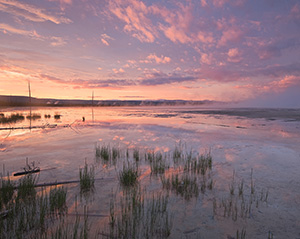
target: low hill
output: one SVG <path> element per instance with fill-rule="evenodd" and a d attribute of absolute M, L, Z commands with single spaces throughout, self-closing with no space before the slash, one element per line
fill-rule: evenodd
<path fill-rule="evenodd" d="M 55 99 L 37 98 L 31 97 L 31 99 L 27 96 L 14 96 L 0 95 L 0 107 L 23 106 L 58 106 L 56 107 L 63 106 L 122 106 L 159 106 L 168 105 L 172 106 L 179 105 L 204 105 L 211 104 L 216 102 L 207 100 L 199 101 L 174 100 L 96 100 L 92 101 L 92 100 Z"/>

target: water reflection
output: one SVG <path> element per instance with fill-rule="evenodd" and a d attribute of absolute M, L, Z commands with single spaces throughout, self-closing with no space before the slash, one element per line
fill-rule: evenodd
<path fill-rule="evenodd" d="M 290 196 L 282 197 L 284 201 L 291 202 L 297 197 L 298 185 L 288 183 L 300 181 L 298 173 L 300 169 L 299 160 L 299 148 L 300 142 L 299 121 L 287 122 L 280 120 L 268 120 L 264 118 L 250 118 L 224 114 L 216 115 L 202 113 L 175 108 L 95 108 L 32 108 L 32 114 L 48 115 L 35 120 L 31 117 L 27 118 L 28 114 L 28 108 L 21 108 L 2 111 L 5 116 L 16 112 L 25 116 L 23 120 L 14 122 L 9 125 L 20 129 L 0 130 L 0 163 L 5 165 L 7 171 L 12 172 L 17 171 L 24 164 L 24 160 L 27 156 L 30 161 L 38 162 L 41 168 L 54 167 L 51 171 L 42 171 L 39 178 L 40 182 L 72 180 L 78 179 L 78 170 L 85 162 L 96 165 L 96 177 L 108 176 L 114 179 L 103 183 L 96 184 L 97 202 L 104 201 L 103 206 L 92 202 L 89 209 L 106 214 L 112 190 L 118 191 L 117 174 L 120 168 L 98 163 L 95 159 L 95 145 L 99 143 L 131 150 L 131 154 L 135 148 L 141 149 L 141 157 L 147 150 L 160 151 L 172 158 L 171 153 L 179 143 L 186 152 L 194 150 L 203 153 L 211 152 L 214 161 L 212 172 L 215 182 L 214 188 L 221 191 L 220 198 L 224 195 L 228 195 L 228 186 L 235 169 L 237 179 L 244 178 L 247 183 L 246 188 L 249 192 L 250 170 L 253 169 L 257 187 L 269 187 L 276 188 L 276 207 L 281 208 L 281 193 L 288 191 L 289 186 L 296 196 Z M 219 223 L 221 228 L 226 226 L 222 223 L 204 217 L 212 214 L 211 206 L 212 198 L 206 200 L 196 199 L 190 204 L 184 204 L 181 198 L 172 198 L 174 205 L 173 211 L 181 215 L 173 223 L 184 223 L 186 229 L 182 231 L 187 234 L 197 231 L 198 226 L 209 225 L 214 228 Z M 140 179 L 143 186 L 150 185 L 153 190 L 160 189 L 160 177 L 151 177 L 151 169 L 147 166 L 141 165 Z M 166 176 L 170 176 L 174 173 L 178 173 L 178 169 L 172 165 L 166 172 Z M 78 187 L 72 186 L 70 190 L 72 197 L 78 191 Z M 299 209 L 282 215 L 286 219 L 293 213 L 299 213 Z M 74 203 L 71 203 L 70 211 L 74 211 Z M 106 223 L 105 219 L 94 220 Z M 60 115 L 60 119 L 55 119 L 54 115 Z M 193 221 L 199 220 L 194 227 Z M 20 127 L 30 127 L 31 131 L 27 129 Z M 213 195 L 218 195 L 213 190 Z"/>

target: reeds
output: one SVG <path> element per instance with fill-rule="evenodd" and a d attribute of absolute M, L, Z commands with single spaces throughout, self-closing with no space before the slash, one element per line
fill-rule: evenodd
<path fill-rule="evenodd" d="M 259 207 L 260 202 L 267 203 L 269 192 L 268 190 L 262 189 L 259 194 L 257 194 L 258 190 L 255 186 L 253 182 L 253 169 L 251 169 L 250 180 L 250 185 L 245 185 L 244 180 L 245 179 L 241 179 L 238 183 L 236 180 L 235 171 L 233 171 L 233 175 L 231 181 L 229 185 L 229 193 L 227 197 L 221 199 L 221 202 L 218 203 L 214 197 L 213 204 L 213 212 L 214 216 L 219 215 L 223 215 L 221 216 L 229 218 L 231 217 L 233 221 L 237 221 L 238 218 L 246 219 L 250 217 L 253 212 L 254 206 Z M 236 185 L 238 185 L 238 194 L 235 193 Z M 244 187 L 247 186 L 247 188 Z"/>
<path fill-rule="evenodd" d="M 28 174 L 26 175 L 20 179 L 19 180 L 18 188 L 17 193 L 17 199 L 20 200 L 28 200 L 34 198 L 36 194 L 35 186 L 37 179 L 37 177 L 31 174 Z"/>
<path fill-rule="evenodd" d="M 119 173 L 119 180 L 121 185 L 125 187 L 128 187 L 136 185 L 138 182 L 139 173 L 138 169 L 138 165 L 136 164 L 131 164 L 129 163 L 125 164 L 124 162 L 123 167 L 123 168 Z"/>
<path fill-rule="evenodd" d="M 85 161 L 85 165 L 84 168 L 79 169 L 80 187 L 80 191 L 81 193 L 85 193 L 90 191 L 94 189 L 95 173 L 94 166 L 88 167 L 88 165 Z"/>
<path fill-rule="evenodd" d="M 234 170 L 228 181 L 221 182 L 226 188 L 224 193 L 216 191 L 220 186 L 214 177 L 219 172 L 214 172 L 211 153 L 201 155 L 193 150 L 186 152 L 181 145 L 175 147 L 175 150 L 164 153 L 152 150 L 143 150 L 136 148 L 124 150 L 123 154 L 119 147 L 102 144 L 96 146 L 95 152 L 96 158 L 101 159 L 101 163 L 108 165 L 112 164 L 116 165 L 115 169 L 121 187 L 117 187 L 116 193 L 109 202 L 102 201 L 107 205 L 107 216 L 106 232 L 101 227 L 102 233 L 90 235 L 87 210 L 85 206 L 83 221 L 77 213 L 77 197 L 75 204 L 76 217 L 68 220 L 67 207 L 67 189 L 62 187 L 54 187 L 47 191 L 33 191 L 37 179 L 31 174 L 22 178 L 17 184 L 7 179 L 1 181 L 0 202 L 2 210 L 8 211 L 4 219 L 0 221 L 0 238 L 53 238 L 167 238 L 172 238 L 177 231 L 172 231 L 171 209 L 176 208 L 176 212 L 190 207 L 190 200 L 199 197 L 195 202 L 198 208 L 199 201 L 206 203 L 212 201 L 212 215 L 215 220 L 231 220 L 241 225 L 242 220 L 249 220 L 257 208 L 267 202 L 269 197 L 269 191 L 257 187 L 257 181 L 254 185 L 253 169 L 248 180 L 241 179 Z M 79 169 L 80 187 L 80 193 L 93 191 L 95 178 L 95 166 L 90 166 L 85 162 L 83 168 Z M 235 238 L 246 239 L 246 229 L 236 231 Z M 26 169 L 35 168 L 34 164 L 27 165 Z M 140 171 L 145 172 L 140 178 Z M 178 203 L 182 203 L 184 207 L 178 206 Z M 160 175 L 154 178 L 150 175 Z M 108 173 L 114 173 L 113 169 Z"/>
<path fill-rule="evenodd" d="M 245 239 L 246 237 L 246 229 L 243 228 L 240 233 L 239 229 L 238 231 L 237 229 L 236 235 L 236 239 Z"/>
<path fill-rule="evenodd" d="M 212 157 L 210 153 L 208 154 L 203 154 L 199 156 L 199 155 L 195 157 L 192 157 L 192 153 L 190 153 L 187 158 L 186 162 L 185 163 L 184 170 L 187 172 L 191 172 L 191 173 L 204 175 L 208 172 L 206 171 L 212 170 Z"/>
<path fill-rule="evenodd" d="M 60 215 L 65 214 L 63 213 L 67 210 L 66 201 L 67 190 L 63 187 L 55 187 L 50 190 L 49 196 L 50 212 L 53 214 L 57 213 Z"/>
<path fill-rule="evenodd" d="M 139 149 L 135 148 L 133 152 L 133 157 L 136 162 L 138 162 L 140 159 L 140 154 Z"/>
<path fill-rule="evenodd" d="M 88 218 L 88 214 L 87 209 L 88 208 L 84 207 L 84 214 L 83 221 L 81 220 L 79 216 L 76 216 L 75 220 L 70 223 L 64 218 L 65 219 L 60 220 L 59 224 L 55 227 L 51 229 L 50 233 L 46 234 L 43 234 L 41 238 L 44 239 L 86 239 L 90 238 L 89 231 Z"/>
<path fill-rule="evenodd" d="M 1 177 L 1 181 L 0 196 L 0 211 L 3 207 L 5 208 L 7 207 L 8 203 L 12 201 L 15 189 L 15 184 L 12 180 L 11 182 L 9 175 L 6 180 Z"/>
<path fill-rule="evenodd" d="M 163 156 L 161 152 L 155 152 L 157 153 L 152 152 L 148 152 L 146 156 L 148 161 L 149 161 L 151 170 L 151 174 L 157 175 L 158 174 L 162 174 L 166 171 L 165 170 L 169 168 L 169 166 L 166 161 L 167 161 L 165 157 L 164 159 Z"/>
<path fill-rule="evenodd" d="M 55 113 L 54 115 L 54 119 L 58 120 L 59 118 L 60 120 L 61 116 L 59 113 Z"/>
<path fill-rule="evenodd" d="M 0 115 L 0 124 L 3 124 L 16 123 L 16 122 L 24 120 L 26 118 L 22 115 L 24 114 L 16 113 L 11 113 L 11 115 L 9 116 L 5 116 L 2 112 Z"/>
<path fill-rule="evenodd" d="M 45 193 L 44 189 L 37 193 L 34 188 L 37 179 L 30 174 L 20 179 L 17 186 L 11 183 L 7 180 L 2 181 L 1 193 L 1 201 L 7 202 L 5 206 L 6 212 L 5 217 L 1 216 L 0 223 L 0 238 L 47 238 L 47 229 L 52 220 L 48 220 L 55 215 L 64 215 L 66 211 L 66 191 L 62 188 L 55 188 L 50 190 L 50 193 Z M 9 193 L 9 197 L 5 196 Z M 7 194 L 3 193 L 7 191 Z"/>
<path fill-rule="evenodd" d="M 120 197 L 119 201 L 111 201 L 111 208 L 109 228 L 109 233 L 103 234 L 110 238 L 133 238 L 131 239 L 140 238 L 166 238 L 170 237 L 172 225 L 170 216 L 168 212 L 168 196 L 162 195 L 161 193 L 149 195 L 139 187 L 132 187 L 124 192 L 123 196 Z"/>
<path fill-rule="evenodd" d="M 26 118 L 28 119 L 37 120 L 35 119 L 40 119 L 41 117 L 41 115 L 37 113 L 32 113 L 34 114 L 27 115 Z"/>
<path fill-rule="evenodd" d="M 171 178 L 167 178 L 163 176 L 161 178 L 162 185 L 164 189 L 168 190 L 172 190 L 174 192 L 178 195 L 182 196 L 184 199 L 189 200 L 193 197 L 197 197 L 199 194 L 199 187 L 197 182 L 197 178 L 194 176 L 188 175 L 184 175 L 180 176 L 176 175 L 172 175 L 172 177 Z"/>
<path fill-rule="evenodd" d="M 102 163 L 107 164 L 111 164 L 116 165 L 117 161 L 121 156 L 121 152 L 119 148 L 114 146 L 112 147 L 109 146 L 111 145 L 96 145 L 95 149 L 95 153 L 96 159 L 98 159 L 102 160 Z"/>

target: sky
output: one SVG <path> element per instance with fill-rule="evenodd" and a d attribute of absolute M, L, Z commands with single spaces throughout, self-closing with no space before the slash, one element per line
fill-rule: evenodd
<path fill-rule="evenodd" d="M 155 100 L 159 99 L 208 100 L 251 104 L 259 106 L 279 104 L 284 107 L 300 107 L 300 0 L 189 0 L 185 1 L 161 0 L 42 0 L 0 0 L 0 95 L 28 95 L 28 82 L 30 82 L 32 96 L 43 98 L 74 99 L 91 99 L 93 92 L 96 100 L 116 99 L 121 100 Z"/>

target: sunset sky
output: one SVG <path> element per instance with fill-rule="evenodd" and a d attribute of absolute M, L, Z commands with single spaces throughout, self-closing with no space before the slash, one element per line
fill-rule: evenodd
<path fill-rule="evenodd" d="M 231 102 L 247 102 L 258 105 L 277 104 L 285 106 L 300 106 L 300 0 L 191 0 L 187 1 L 157 0 L 148 1 L 130 0 L 0 0 L 0 95 L 28 95 L 28 81 L 30 81 L 33 96 L 42 98 L 89 99 L 94 91 L 95 99 L 101 100 L 110 99 L 126 100 L 131 99 L 162 99 L 211 100 Z"/>

